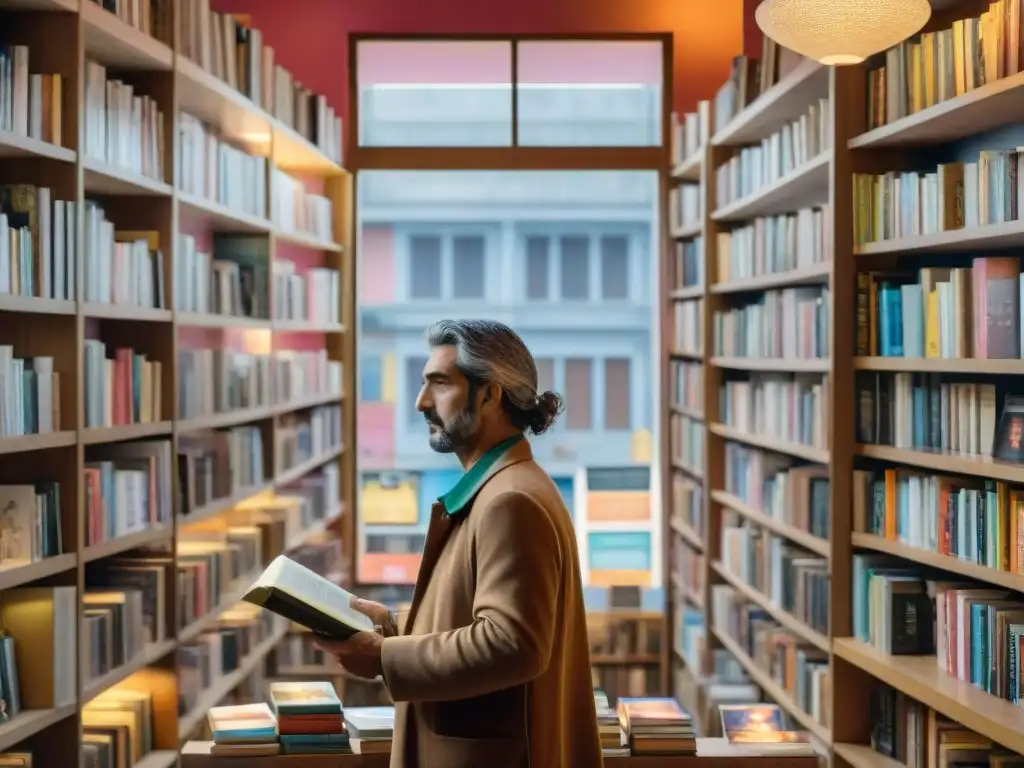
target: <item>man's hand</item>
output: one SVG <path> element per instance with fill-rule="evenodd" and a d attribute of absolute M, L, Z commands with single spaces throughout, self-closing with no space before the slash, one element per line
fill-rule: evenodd
<path fill-rule="evenodd" d="M 394 636 L 398 634 L 393 616 L 387 607 L 381 603 L 354 597 L 350 604 L 353 609 L 365 615 L 370 619 L 381 634 L 386 637 Z"/>
<path fill-rule="evenodd" d="M 375 632 L 362 631 L 356 633 L 346 640 L 338 641 L 323 639 L 316 640 L 315 644 L 327 653 L 331 654 L 350 673 L 364 679 L 372 679 L 382 674 L 381 650 L 384 642 L 384 636 Z"/>

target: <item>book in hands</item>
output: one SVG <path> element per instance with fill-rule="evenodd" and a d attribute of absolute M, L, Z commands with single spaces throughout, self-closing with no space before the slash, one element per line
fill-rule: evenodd
<path fill-rule="evenodd" d="M 244 596 L 243 600 L 262 607 L 306 628 L 315 633 L 334 640 L 344 640 L 360 631 L 373 631 L 373 623 L 368 617 L 352 608 L 353 596 L 347 591 L 284 555 L 280 555 L 274 559 Z"/>

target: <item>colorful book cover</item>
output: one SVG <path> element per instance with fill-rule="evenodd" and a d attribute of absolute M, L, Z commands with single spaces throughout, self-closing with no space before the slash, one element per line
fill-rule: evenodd
<path fill-rule="evenodd" d="M 273 682 L 270 687 L 271 704 L 278 715 L 282 716 L 342 713 L 342 705 L 331 683 L 324 681 L 311 681 L 307 682 Z"/>
<path fill-rule="evenodd" d="M 262 703 L 213 707 L 208 712 L 208 722 L 215 742 L 220 743 L 257 742 L 275 741 L 277 737 L 277 721 L 269 706 Z"/>

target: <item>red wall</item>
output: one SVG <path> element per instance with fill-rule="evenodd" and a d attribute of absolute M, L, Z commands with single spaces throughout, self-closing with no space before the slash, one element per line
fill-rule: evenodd
<path fill-rule="evenodd" d="M 421 34 L 563 34 L 631 32 L 673 32 L 675 106 L 679 110 L 691 110 L 698 99 L 711 97 L 727 76 L 732 57 L 744 51 L 744 5 L 751 6 L 755 0 L 514 0 L 510 2 L 482 2 L 475 0 L 253 0 L 213 0 L 217 10 L 252 14 L 253 24 L 263 32 L 265 42 L 275 48 L 277 61 L 308 87 L 327 95 L 329 102 L 344 114 L 347 110 L 348 84 L 348 33 Z"/>

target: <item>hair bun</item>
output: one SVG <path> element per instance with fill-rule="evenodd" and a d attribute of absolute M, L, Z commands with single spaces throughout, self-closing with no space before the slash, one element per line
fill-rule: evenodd
<path fill-rule="evenodd" d="M 558 416 L 564 409 L 563 399 L 557 393 L 546 391 L 537 396 L 536 405 L 531 412 L 528 427 L 534 435 L 540 435 L 550 428 Z"/>

